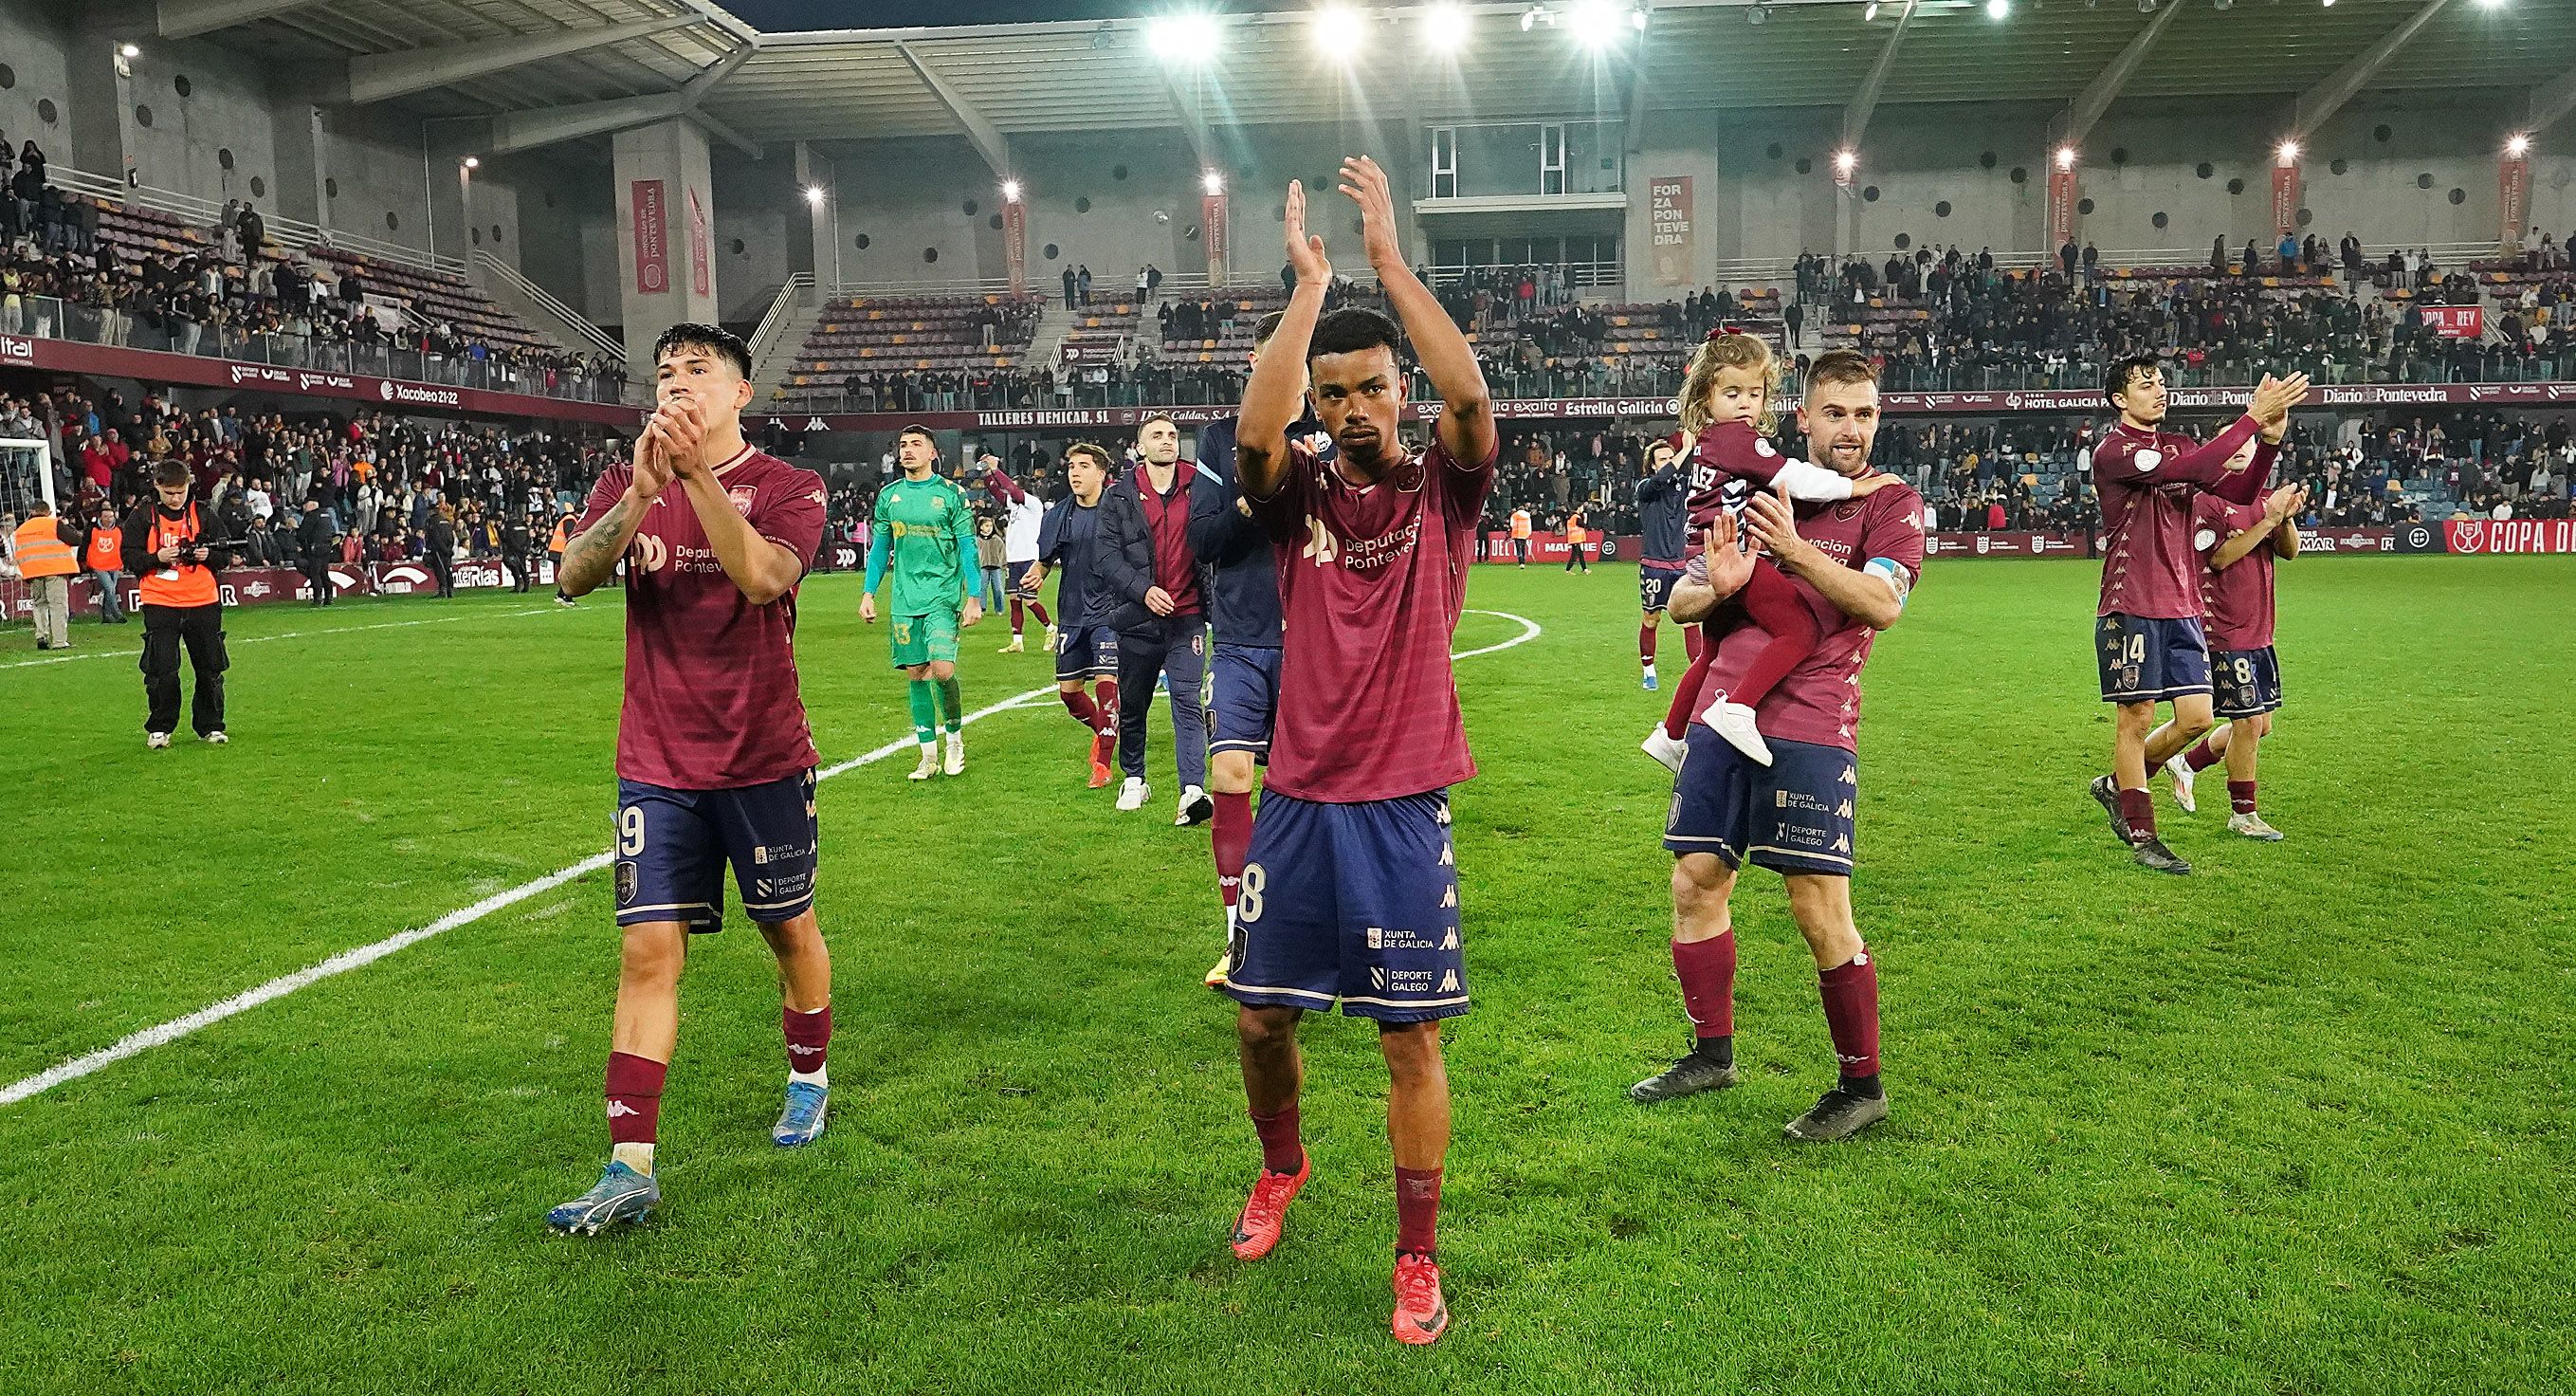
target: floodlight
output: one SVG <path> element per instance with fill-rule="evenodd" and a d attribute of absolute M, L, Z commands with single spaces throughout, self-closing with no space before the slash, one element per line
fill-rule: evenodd
<path fill-rule="evenodd" d="M 1310 37 L 1317 48 L 1332 56 L 1348 58 L 1363 37 L 1364 21 L 1355 10 L 1338 5 L 1317 12 L 1312 22 Z"/>
<path fill-rule="evenodd" d="M 1457 3 L 1435 5 L 1425 13 L 1422 22 L 1422 39 L 1435 53 L 1454 53 L 1463 48 L 1468 40 L 1472 22 L 1466 10 Z"/>

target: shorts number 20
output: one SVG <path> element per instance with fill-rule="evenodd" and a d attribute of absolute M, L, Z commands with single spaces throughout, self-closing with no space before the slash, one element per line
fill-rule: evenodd
<path fill-rule="evenodd" d="M 630 858 L 640 855 L 644 848 L 645 839 L 644 826 L 644 810 L 639 806 L 629 806 L 620 810 L 619 823 L 619 852 L 621 856 Z"/>
<path fill-rule="evenodd" d="M 1237 906 L 1237 918 L 1243 922 L 1258 921 L 1263 911 L 1263 891 L 1266 884 L 1266 872 L 1258 863 L 1246 865 L 1241 876 Z"/>

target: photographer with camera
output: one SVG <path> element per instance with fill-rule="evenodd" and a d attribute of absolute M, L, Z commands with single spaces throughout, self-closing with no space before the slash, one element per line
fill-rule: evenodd
<path fill-rule="evenodd" d="M 191 498 L 190 474 L 184 462 L 163 457 L 152 465 L 155 498 L 138 506 L 123 524 L 125 569 L 140 578 L 139 591 L 145 626 L 141 663 L 147 695 L 147 747 L 166 749 L 178 720 L 180 655 L 183 644 L 195 676 L 191 718 L 195 732 L 208 743 L 225 744 L 223 674 L 228 667 L 216 573 L 230 561 L 221 543 L 207 541 L 207 522 Z"/>

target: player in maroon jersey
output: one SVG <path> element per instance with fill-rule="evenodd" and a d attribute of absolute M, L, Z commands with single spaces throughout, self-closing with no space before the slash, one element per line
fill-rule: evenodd
<path fill-rule="evenodd" d="M 569 1233 L 639 1219 L 660 1200 L 652 1162 L 660 1097 L 677 1034 L 678 986 L 688 935 L 720 930 L 724 872 L 730 864 L 744 914 L 758 927 L 778 962 L 788 1068 L 787 1102 L 771 1136 L 782 1147 L 808 1143 L 822 1132 L 828 1098 L 825 1056 L 830 1027 L 830 962 L 812 905 L 818 851 L 813 744 L 801 700 L 793 651 L 797 591 L 821 540 L 827 493 L 821 477 L 753 450 L 743 439 L 738 413 L 751 399 L 749 351 L 738 337 L 713 325 L 676 324 L 655 345 L 658 408 L 636 442 L 631 462 L 604 471 L 564 555 L 558 587 L 575 598 L 605 583 L 625 561 L 627 650 L 616 762 L 619 777 L 614 886 L 623 953 L 605 1090 L 613 1157 L 593 1190 L 550 1211 L 549 1224 Z"/>
<path fill-rule="evenodd" d="M 2121 421 L 2105 433 L 2092 464 L 2103 520 L 2103 569 L 2095 638 L 2103 700 L 2118 705 L 2113 770 L 2091 782 L 2091 792 L 2140 866 L 2181 875 L 2192 869 L 2158 840 L 2147 776 L 2206 732 L 2212 721 L 2207 642 L 2201 626 L 2200 560 L 2191 547 L 2193 497 L 2204 489 L 2233 504 L 2251 504 L 2262 490 L 2292 409 L 2305 397 L 2310 382 L 2304 374 L 2261 380 L 2244 415 L 2208 444 L 2159 429 L 2169 405 L 2166 385 L 2155 355 L 2135 355 L 2111 363 L 2103 390 Z M 2173 704 L 2173 720 L 2157 728 L 2153 718 L 2159 701 Z M 2249 441 L 2256 444 L 2246 464 L 2236 458 Z"/>
<path fill-rule="evenodd" d="M 2237 505 L 2205 493 L 2194 500 L 2194 548 L 2208 556 L 2202 583 L 2214 689 L 2214 715 L 2221 721 L 2196 745 L 2166 762 L 2176 801 L 2187 813 L 2196 811 L 2192 781 L 2197 772 L 2225 761 L 2231 809 L 2228 830 L 2261 841 L 2278 841 L 2284 836 L 2260 816 L 2257 794 L 2257 748 L 2273 727 L 2270 714 L 2283 704 L 2280 672 L 2274 646 L 2274 560 L 2296 557 L 2301 542 L 2296 520 L 2308 497 L 2305 488 L 2286 486 L 2273 491 L 2263 506 Z"/>
<path fill-rule="evenodd" d="M 1254 1261 L 1277 1244 L 1288 1204 L 1310 1175 L 1296 1116 L 1303 1073 L 1296 1032 L 1305 1011 L 1332 1009 L 1375 1020 L 1390 1077 L 1388 1120 L 1397 1192 L 1394 1335 L 1408 1344 L 1433 1343 L 1447 1327 L 1434 1236 L 1451 1110 L 1437 1023 L 1468 1010 L 1446 789 L 1474 774 L 1448 655 L 1499 447 L 1489 394 L 1469 343 L 1403 258 L 1388 180 L 1371 158 L 1344 160 L 1341 191 L 1359 204 L 1369 260 L 1443 405 L 1429 446 L 1411 453 L 1397 439 L 1407 389 L 1395 325 L 1371 310 L 1321 311 L 1332 273 L 1322 238 L 1308 235 L 1304 189 L 1292 182 L 1285 207 L 1287 251 L 1297 286 L 1247 387 L 1236 436 L 1239 490 L 1277 549 L 1283 630 L 1278 704 L 1268 774 L 1241 880 L 1224 992 L 1237 1000 L 1242 1071 L 1264 1165 L 1233 1230 L 1234 1253 Z M 1313 415 L 1337 446 L 1331 462 L 1285 432 L 1299 415 L 1301 365 L 1310 372 Z"/>
<path fill-rule="evenodd" d="M 1674 855 L 1672 960 L 1695 1035 L 1693 1050 L 1664 1071 L 1629 1088 L 1632 1100 L 1653 1103 L 1735 1084 L 1732 1011 L 1736 950 L 1728 902 L 1746 862 L 1781 873 L 1792 914 L 1818 969 L 1821 1000 L 1839 1066 L 1837 1083 L 1784 1131 L 1792 1141 L 1842 1141 L 1888 1116 L 1880 1078 L 1877 969 L 1855 924 L 1848 889 L 1854 863 L 1860 676 L 1878 633 L 1898 621 L 1922 567 L 1921 498 L 1898 482 L 1839 502 L 1793 503 L 1781 494 L 1755 494 L 1743 511 L 1744 524 L 1795 588 L 1823 634 L 1816 647 L 1773 688 L 1756 712 L 1773 759 L 1760 763 L 1715 732 L 1701 702 L 1676 780 L 1663 844 Z M 1712 690 L 1740 680 L 1773 641 L 1737 602 L 1755 572 L 1754 558 L 1736 545 L 1734 517 L 1719 510 L 1671 603 L 1675 619 L 1716 630 L 1702 684 Z M 1855 350 L 1821 354 L 1809 371 L 1798 418 L 1819 464 L 1857 483 L 1874 474 L 1867 463 L 1881 415 L 1877 370 Z"/>

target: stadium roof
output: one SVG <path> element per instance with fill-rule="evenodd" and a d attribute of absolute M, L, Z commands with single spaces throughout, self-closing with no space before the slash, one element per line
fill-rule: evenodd
<path fill-rule="evenodd" d="M 2533 0 L 2341 0 L 2243 0 L 2230 6 L 2171 0 L 2147 14 L 2129 0 L 2021 5 L 1999 20 L 1978 0 L 1635 0 L 1648 25 L 1589 48 L 1573 34 L 1576 4 L 1472 3 L 1473 37 L 1455 57 L 1437 54 L 1418 34 L 1427 5 L 1362 5 L 1365 58 L 1346 64 L 1319 51 L 1310 31 L 1315 9 L 1211 15 L 1216 40 L 1176 62 L 1150 52 L 1148 18 L 761 33 L 710 0 L 154 0 L 162 37 L 207 33 L 281 68 L 307 71 L 321 100 L 401 100 L 432 116 L 495 116 L 494 149 L 529 148 L 687 111 L 747 151 L 768 142 L 966 135 L 988 149 L 1018 133 L 1346 121 L 1357 116 L 1435 122 L 1787 107 L 1841 108 L 1865 126 L 1870 105 L 2012 101 L 2060 104 L 2067 119 L 2123 101 L 2281 95 L 2287 125 L 2303 130 L 2359 91 L 2529 90 L 2534 114 L 2552 119 L 2576 101 L 2576 5 Z M 1630 0 L 1605 0 L 1622 20 Z M 1522 27 L 1531 7 L 1551 18 Z"/>

